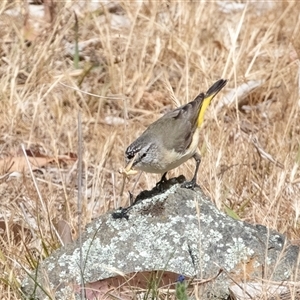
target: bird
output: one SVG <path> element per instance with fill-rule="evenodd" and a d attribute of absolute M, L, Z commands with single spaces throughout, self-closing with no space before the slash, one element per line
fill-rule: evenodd
<path fill-rule="evenodd" d="M 201 93 L 192 101 L 175 109 L 168 112 L 160 118 L 148 126 L 148 128 L 133 142 L 128 146 L 125 152 L 125 158 L 127 165 L 126 169 L 139 170 L 151 173 L 158 173 L 163 174 L 160 181 L 156 184 L 162 184 L 166 179 L 167 172 L 179 166 L 189 159 L 193 157 L 196 163 L 195 171 L 191 181 L 185 182 L 184 187 L 189 188 L 194 188 L 196 184 L 198 171 L 201 160 L 201 157 L 197 150 L 200 137 L 199 136 L 200 128 L 204 120 L 204 114 L 212 100 L 226 84 L 227 80 L 223 79 L 219 79 L 208 89 L 206 93 Z"/>

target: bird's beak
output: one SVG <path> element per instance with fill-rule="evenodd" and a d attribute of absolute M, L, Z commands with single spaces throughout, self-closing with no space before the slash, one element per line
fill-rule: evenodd
<path fill-rule="evenodd" d="M 124 175 L 126 177 L 128 176 L 137 174 L 139 172 L 136 170 L 132 169 L 132 166 L 134 162 L 137 155 L 136 153 L 135 155 L 127 165 L 125 168 L 121 168 L 119 169 L 119 173 Z"/>
<path fill-rule="evenodd" d="M 133 169 L 132 170 L 132 166 L 136 157 L 137 153 L 127 165 L 125 168 L 121 168 L 119 169 L 119 173 L 123 175 L 123 181 L 121 190 L 120 195 L 122 196 L 124 190 L 126 178 L 130 176 L 130 175 L 134 175 L 138 173 L 139 172 Z"/>

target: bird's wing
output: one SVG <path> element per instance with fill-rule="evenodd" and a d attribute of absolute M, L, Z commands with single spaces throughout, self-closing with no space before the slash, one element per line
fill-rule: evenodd
<path fill-rule="evenodd" d="M 155 122 L 149 126 L 148 130 L 156 133 L 156 138 L 160 138 L 165 147 L 169 150 L 173 149 L 177 152 L 184 153 L 191 143 L 194 133 L 197 128 L 197 121 L 202 100 L 204 95 L 200 94 L 198 99 L 197 98 L 193 101 L 174 110 L 169 112 Z"/>

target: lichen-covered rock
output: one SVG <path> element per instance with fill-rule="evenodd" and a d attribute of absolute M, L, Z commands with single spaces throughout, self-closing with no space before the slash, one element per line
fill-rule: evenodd
<path fill-rule="evenodd" d="M 201 299 L 213 297 L 222 298 L 227 297 L 229 293 L 229 286 L 233 283 L 246 282 L 254 282 L 262 278 L 274 281 L 281 281 L 288 280 L 294 273 L 297 268 L 298 247 L 290 244 L 284 236 L 263 226 L 256 226 L 232 219 L 217 209 L 207 197 L 203 195 L 200 189 L 192 190 L 181 188 L 179 183 L 174 179 L 168 181 L 158 188 L 142 193 L 131 207 L 101 216 L 87 227 L 82 237 L 82 245 L 77 241 L 70 245 L 55 252 L 41 264 L 37 270 L 23 282 L 23 289 L 26 294 L 37 299 L 47 299 L 46 292 L 58 299 L 70 299 L 81 282 L 89 283 L 115 276 L 121 272 L 125 274 L 144 271 L 162 270 L 200 279 L 209 279 L 202 286 L 202 292 Z M 81 247 L 84 266 L 80 271 L 80 249 Z"/>

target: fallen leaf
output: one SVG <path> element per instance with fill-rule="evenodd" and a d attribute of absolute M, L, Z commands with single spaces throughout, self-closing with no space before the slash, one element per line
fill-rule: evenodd
<path fill-rule="evenodd" d="M 32 237 L 31 232 L 29 229 L 25 228 L 22 226 L 11 220 L 8 221 L 0 220 L 0 234 L 3 238 L 5 240 L 9 240 L 7 239 L 13 240 L 15 244 L 18 244 L 22 239 L 23 241 L 25 236 L 27 239 L 28 237 Z"/>
<path fill-rule="evenodd" d="M 30 150 L 26 150 L 27 158 L 30 164 L 31 170 L 36 170 L 50 163 L 55 162 L 61 164 L 61 163 L 66 164 L 72 163 L 77 160 L 77 154 L 71 153 L 65 155 L 61 155 L 57 157 L 46 156 L 38 152 L 34 153 Z M 0 171 L 2 174 L 7 173 L 18 172 L 22 173 L 28 170 L 28 166 L 27 161 L 25 156 L 13 156 L 4 158 L 0 160 Z"/>
<path fill-rule="evenodd" d="M 64 244 L 65 245 L 69 244 L 73 241 L 72 237 L 71 228 L 69 224 L 69 223 L 62 219 L 57 222 L 56 226 L 55 226 L 60 237 Z"/>

